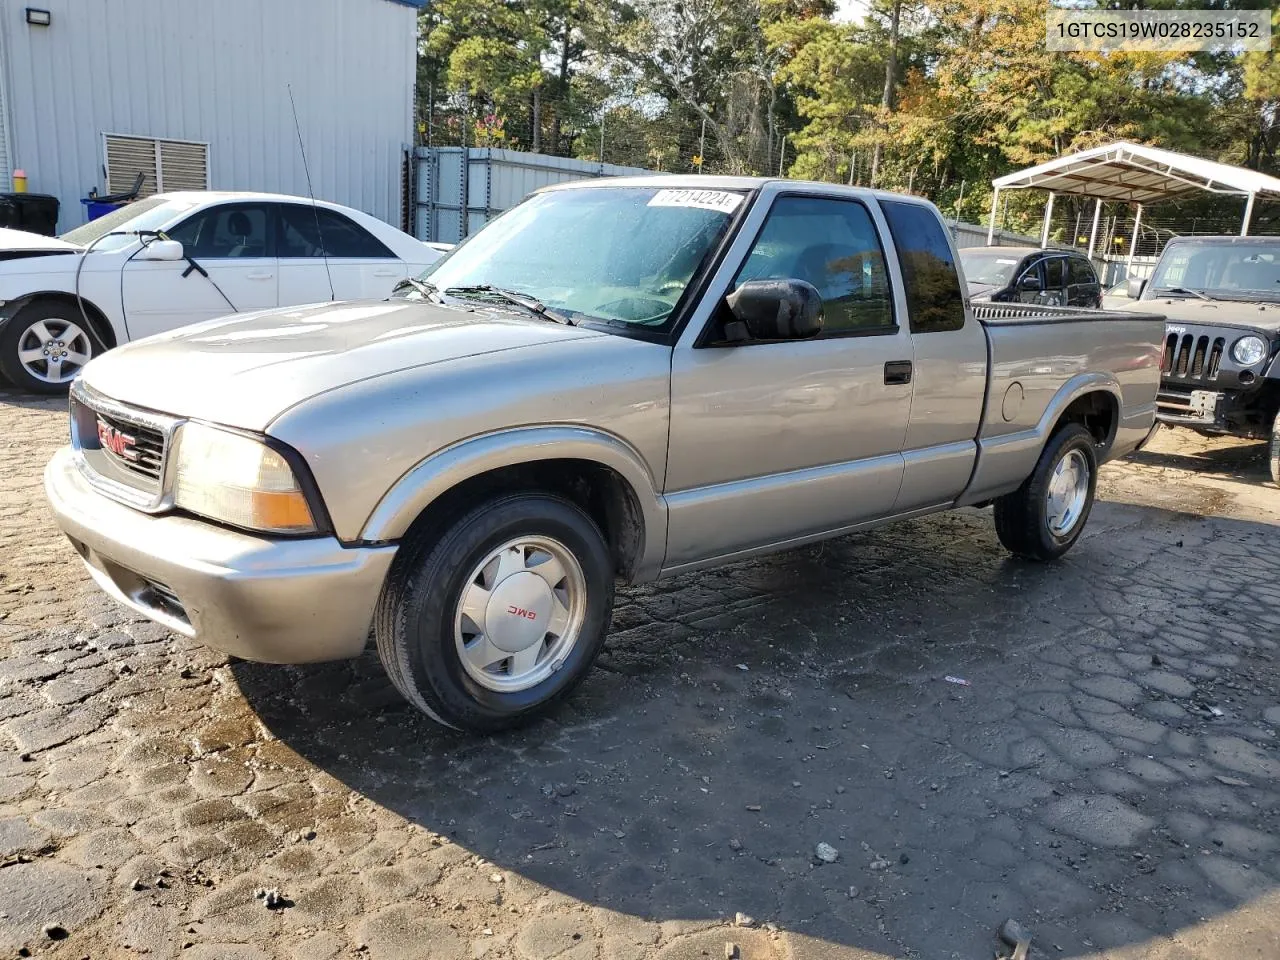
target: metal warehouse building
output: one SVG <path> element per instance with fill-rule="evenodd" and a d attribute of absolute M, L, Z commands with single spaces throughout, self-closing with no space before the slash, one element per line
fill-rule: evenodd
<path fill-rule="evenodd" d="M 0 191 L 10 191 L 14 169 L 26 172 L 29 192 L 56 195 L 61 202 L 59 233 L 85 221 L 81 197 L 130 190 L 139 171 L 145 176 L 143 193 L 182 189 L 258 190 L 307 195 L 307 185 L 288 94 L 291 85 L 316 197 L 347 204 L 394 224 L 400 223 L 403 149 L 412 141 L 417 12 L 427 0 L 0 0 Z"/>

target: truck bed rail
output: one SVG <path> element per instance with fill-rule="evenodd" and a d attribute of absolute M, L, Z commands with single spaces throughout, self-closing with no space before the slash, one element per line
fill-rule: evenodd
<path fill-rule="evenodd" d="M 971 305 L 975 319 L 985 325 L 1040 324 L 1108 320 L 1115 319 L 1164 321 L 1165 317 L 1160 314 L 1045 305 L 1021 303 L 977 303 Z"/>

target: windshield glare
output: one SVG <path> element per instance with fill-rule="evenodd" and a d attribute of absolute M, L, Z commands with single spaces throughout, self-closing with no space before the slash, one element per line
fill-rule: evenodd
<path fill-rule="evenodd" d="M 195 205 L 157 197 L 149 197 L 126 205 L 61 235 L 61 239 L 84 246 L 106 236 L 94 247 L 95 251 L 109 252 L 120 249 L 134 242 L 134 238 L 127 236 L 105 237 L 115 231 L 139 231 L 161 229 Z"/>
<path fill-rule="evenodd" d="M 961 249 L 960 255 L 964 275 L 967 283 L 974 283 L 1002 287 L 1006 286 L 1012 279 L 1013 272 L 1019 262 L 1019 258 L 987 251 L 977 252 L 968 252 Z"/>
<path fill-rule="evenodd" d="M 1219 299 L 1261 299 L 1280 301 L 1280 239 L 1272 243 L 1214 243 L 1180 242 L 1169 245 L 1160 260 L 1151 282 L 1152 290 L 1164 292 L 1177 288 L 1199 291 Z"/>
<path fill-rule="evenodd" d="M 717 245 L 744 195 L 730 191 L 623 187 L 587 187 L 537 194 L 487 225 L 481 232 L 428 269 L 420 278 L 444 293 L 457 288 L 487 285 L 527 294 L 557 313 L 578 320 L 605 320 L 659 330 L 666 324 L 685 287 Z M 409 290 L 404 296 L 422 296 Z"/>

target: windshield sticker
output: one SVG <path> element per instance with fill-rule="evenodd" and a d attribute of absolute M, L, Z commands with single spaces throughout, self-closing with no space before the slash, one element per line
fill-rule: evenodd
<path fill-rule="evenodd" d="M 1007 265 L 1016 265 L 1019 261 L 1012 259 L 997 259 L 996 262 L 1000 264 Z"/>
<path fill-rule="evenodd" d="M 743 199 L 741 194 L 723 191 L 692 189 L 661 189 L 648 202 L 647 206 L 690 207 L 715 211 L 728 214 L 733 212 Z"/>

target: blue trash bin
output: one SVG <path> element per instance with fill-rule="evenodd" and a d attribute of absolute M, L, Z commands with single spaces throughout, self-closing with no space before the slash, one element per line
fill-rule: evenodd
<path fill-rule="evenodd" d="M 82 198 L 81 203 L 86 207 L 87 219 L 90 221 L 97 219 L 117 209 L 122 204 L 102 202 L 94 198 Z"/>

